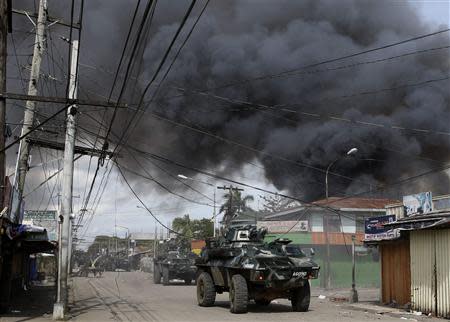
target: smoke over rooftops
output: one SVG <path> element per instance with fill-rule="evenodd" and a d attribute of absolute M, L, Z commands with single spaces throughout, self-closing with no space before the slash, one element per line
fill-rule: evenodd
<path fill-rule="evenodd" d="M 408 2 L 394 3 L 390 1 L 278 1 L 238 1 L 216 2 L 212 1 L 169 75 L 156 101 L 149 109 L 172 120 L 195 127 L 264 152 L 260 154 L 172 124 L 146 116 L 136 133 L 137 138 L 145 139 L 152 150 L 197 167 L 213 167 L 226 163 L 242 165 L 257 158 L 264 166 L 267 178 L 278 187 L 312 200 L 324 195 L 324 173 L 269 156 L 281 157 L 322 169 L 356 145 L 360 151 L 355 158 L 344 158 L 335 164 L 332 171 L 356 180 L 330 176 L 330 194 L 340 195 L 373 189 L 378 185 L 437 166 L 449 160 L 449 136 L 394 130 L 391 125 L 446 132 L 450 119 L 448 81 L 440 81 L 424 85 L 405 87 L 401 86 L 449 76 L 449 49 L 441 49 L 378 62 L 373 61 L 420 50 L 450 45 L 448 33 L 435 36 L 354 58 L 314 68 L 298 75 L 255 81 L 210 91 L 222 97 L 268 105 L 286 105 L 291 110 L 319 114 L 320 118 L 271 110 L 265 111 L 238 103 L 232 104 L 190 91 L 178 92 L 172 86 L 202 91 L 265 74 L 276 74 L 283 71 L 364 50 L 434 31 L 422 23 Z M 178 24 L 158 25 L 144 54 L 144 69 L 140 78 L 150 79 Z M 447 176 L 440 175 L 420 181 L 433 184 L 426 189 L 447 191 Z M 330 116 L 389 126 L 385 128 L 333 120 Z M 398 187 L 401 192 L 419 188 L 417 182 L 407 187 Z M 360 93 L 395 87 L 400 88 L 366 95 Z M 347 68 L 336 68 L 361 62 L 369 63 Z"/>
<path fill-rule="evenodd" d="M 359 149 L 358 155 L 337 161 L 331 171 L 355 180 L 330 175 L 330 195 L 341 195 L 374 189 L 378 185 L 433 168 L 449 161 L 450 136 L 392 129 L 391 126 L 447 132 L 450 121 L 448 79 L 414 86 L 402 86 L 450 76 L 450 49 L 444 48 L 376 62 L 383 59 L 417 51 L 450 45 L 449 32 L 353 58 L 304 70 L 299 74 L 244 83 L 208 92 L 236 101 L 231 103 L 191 91 L 202 91 L 262 75 L 273 74 L 425 34 L 437 30 L 424 24 L 408 2 L 348 0 L 333 1 L 255 0 L 212 1 L 209 5 L 191 37 L 175 63 L 156 100 L 147 110 L 169 119 L 262 151 L 258 153 L 192 130 L 142 114 L 137 128 L 129 140 L 133 145 L 200 168 L 216 168 L 227 175 L 256 160 L 264 166 L 266 178 L 277 187 L 310 200 L 324 197 L 324 173 L 310 167 L 323 169 L 354 146 Z M 91 0 L 86 2 L 81 60 L 111 71 L 115 71 L 134 7 L 135 1 L 109 1 L 106 7 L 102 1 Z M 143 88 L 154 72 L 188 6 L 190 1 L 165 2 L 159 1 L 147 45 L 143 51 L 138 86 Z M 438 193 L 448 191 L 448 178 L 441 173 L 388 191 L 383 195 L 396 198 L 403 193 L 425 189 Z M 107 95 L 112 79 L 97 71 L 82 70 L 80 87 L 92 84 L 90 89 L 101 95 Z M 237 101 L 244 101 L 273 106 L 281 105 L 295 111 L 321 115 L 315 117 L 278 110 L 264 110 Z M 122 112 L 114 130 L 120 134 L 131 112 Z M 203 2 L 199 3 L 185 29 L 191 26 Z M 374 124 L 366 125 L 337 120 L 333 117 Z M 85 126 L 94 126 L 88 120 L 81 118 Z M 134 159 L 122 159 L 124 163 L 134 164 Z M 189 89 L 183 92 L 173 87 Z M 302 167 L 292 162 L 311 166 Z"/>

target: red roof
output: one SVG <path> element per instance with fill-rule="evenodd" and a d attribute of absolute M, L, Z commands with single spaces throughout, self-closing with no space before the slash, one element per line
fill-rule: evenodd
<path fill-rule="evenodd" d="M 313 204 L 320 205 L 329 206 L 333 208 L 339 208 L 370 209 L 384 209 L 386 205 L 397 203 L 399 203 L 399 200 L 385 199 L 366 198 L 350 197 L 330 197 L 327 199 L 323 199 L 313 202 Z"/>

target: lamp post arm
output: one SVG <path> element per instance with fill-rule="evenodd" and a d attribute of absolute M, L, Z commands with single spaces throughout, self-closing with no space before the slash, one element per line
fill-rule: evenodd
<path fill-rule="evenodd" d="M 337 161 L 341 159 L 341 157 L 334 160 L 334 161 L 329 164 L 326 170 L 325 184 L 326 192 L 326 199 L 328 200 L 329 195 L 328 190 L 328 174 L 330 169 Z"/>

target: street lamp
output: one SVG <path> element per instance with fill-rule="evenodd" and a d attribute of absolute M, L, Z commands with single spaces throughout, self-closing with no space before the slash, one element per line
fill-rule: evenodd
<path fill-rule="evenodd" d="M 196 179 L 188 177 L 182 174 L 177 174 L 178 178 L 185 180 L 190 180 L 194 181 L 213 187 L 213 219 L 212 217 L 213 225 L 213 237 L 216 237 L 216 190 L 216 186 L 210 183 L 206 182 Z"/>
<path fill-rule="evenodd" d="M 344 157 L 356 154 L 358 151 L 358 149 L 354 147 L 355 148 L 351 148 L 344 156 L 341 156 L 329 164 L 326 170 L 325 184 L 326 192 L 326 199 L 328 200 L 329 195 L 328 191 L 328 174 L 330 169 L 334 164 L 335 163 Z"/>
<path fill-rule="evenodd" d="M 331 273 L 330 252 L 330 246 L 328 232 L 329 234 L 329 226 L 328 217 L 325 213 L 325 230 L 326 252 L 327 257 L 326 255 L 325 288 L 328 289 L 331 285 Z M 338 161 L 343 158 L 347 156 L 353 155 L 358 152 L 358 149 L 355 147 L 349 150 L 345 155 L 339 157 L 329 164 L 326 170 L 325 184 L 326 194 L 326 200 L 328 201 L 329 194 L 328 191 L 328 174 L 331 167 Z"/>

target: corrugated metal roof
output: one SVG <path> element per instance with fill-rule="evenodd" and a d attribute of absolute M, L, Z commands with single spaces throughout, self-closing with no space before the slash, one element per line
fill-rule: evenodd
<path fill-rule="evenodd" d="M 363 198 L 353 197 L 346 198 L 333 197 L 329 197 L 331 198 L 319 200 L 311 203 L 318 206 L 313 208 L 319 209 L 319 206 L 326 206 L 338 210 L 347 211 L 349 212 L 358 210 L 361 211 L 370 211 L 376 209 L 384 212 L 386 204 L 391 204 L 399 201 L 396 200 L 386 199 Z M 289 220 L 296 217 L 298 213 L 309 207 L 309 205 L 304 205 L 306 206 L 295 207 L 275 213 L 269 214 L 264 217 L 264 220 Z"/>
<path fill-rule="evenodd" d="M 384 209 L 386 205 L 397 203 L 400 201 L 396 200 L 388 199 L 370 198 L 366 198 L 352 197 L 347 198 L 335 197 L 330 197 L 327 199 L 323 199 L 313 202 L 313 204 L 332 207 L 333 208 L 350 208 L 357 209 L 361 208 L 368 209 Z"/>
<path fill-rule="evenodd" d="M 385 224 L 386 227 L 397 228 L 403 230 L 417 230 L 426 229 L 441 228 L 450 226 L 450 211 L 434 211 L 427 214 L 422 214 L 414 215 L 407 217 L 399 219 L 394 222 Z"/>

